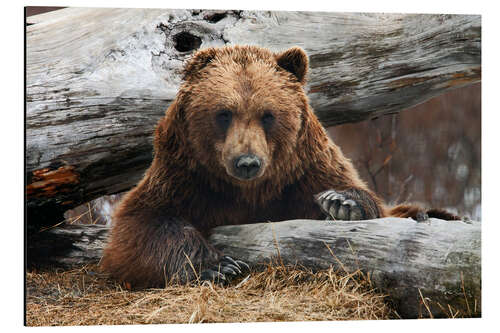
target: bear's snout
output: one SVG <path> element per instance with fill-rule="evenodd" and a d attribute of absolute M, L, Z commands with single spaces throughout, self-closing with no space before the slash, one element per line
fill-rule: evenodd
<path fill-rule="evenodd" d="M 249 180 L 255 177 L 259 172 L 262 166 L 262 162 L 260 158 L 255 155 L 251 154 L 246 154 L 238 157 L 233 160 L 235 174 L 239 179 Z"/>

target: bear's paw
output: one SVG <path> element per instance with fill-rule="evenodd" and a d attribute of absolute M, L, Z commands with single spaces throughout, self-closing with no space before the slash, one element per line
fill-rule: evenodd
<path fill-rule="evenodd" d="M 354 221 L 366 219 L 363 207 L 357 202 L 355 198 L 348 193 L 343 191 L 327 190 L 316 195 L 315 197 L 316 201 L 323 212 L 325 213 L 328 220 L 345 220 Z"/>
<path fill-rule="evenodd" d="M 250 268 L 248 264 L 240 260 L 236 260 L 228 256 L 223 256 L 220 261 L 217 265 L 211 268 L 206 269 L 201 272 L 200 279 L 202 281 L 211 281 L 215 283 L 219 283 L 224 284 L 229 283 L 233 279 L 243 275 L 244 274 L 249 272 Z"/>

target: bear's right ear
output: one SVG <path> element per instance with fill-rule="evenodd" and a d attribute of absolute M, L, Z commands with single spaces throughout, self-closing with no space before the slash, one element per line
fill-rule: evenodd
<path fill-rule="evenodd" d="M 293 74 L 303 86 L 306 82 L 306 78 L 308 67 L 308 58 L 304 50 L 299 47 L 293 47 L 281 53 L 276 55 L 276 59 L 277 63 L 280 67 Z"/>
<path fill-rule="evenodd" d="M 196 75 L 197 73 L 215 58 L 216 54 L 216 50 L 213 48 L 208 48 L 201 50 L 197 51 L 187 62 L 184 67 L 183 74 L 183 80 L 185 81 Z"/>

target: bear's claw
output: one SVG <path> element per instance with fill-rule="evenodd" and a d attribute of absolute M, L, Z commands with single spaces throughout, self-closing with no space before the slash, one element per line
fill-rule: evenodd
<path fill-rule="evenodd" d="M 210 281 L 214 282 L 219 283 L 226 281 L 224 274 L 220 273 L 220 272 L 209 269 L 205 269 L 207 270 L 202 271 L 200 276 L 200 280 L 203 281 Z"/>
<path fill-rule="evenodd" d="M 350 196 L 345 193 L 339 192 L 332 190 L 328 190 L 315 195 L 315 199 L 318 204 L 323 212 L 327 215 L 327 219 L 338 220 L 362 220 L 364 217 L 363 208 L 354 200 Z"/>
<path fill-rule="evenodd" d="M 246 272 L 250 271 L 249 265 L 244 262 L 240 260 L 235 260 L 228 256 L 223 256 L 217 266 L 211 269 L 207 269 L 203 271 L 200 276 L 200 281 L 211 281 L 216 283 L 220 283 L 224 284 L 230 282 L 231 279 L 241 275 Z"/>
<path fill-rule="evenodd" d="M 222 258 L 222 262 L 227 262 L 235 266 L 240 270 L 239 273 L 250 271 L 250 268 L 248 264 L 240 260 L 235 260 L 232 258 L 228 256 L 223 256 Z"/>

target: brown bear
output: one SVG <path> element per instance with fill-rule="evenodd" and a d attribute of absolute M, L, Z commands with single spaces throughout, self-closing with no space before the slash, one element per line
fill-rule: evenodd
<path fill-rule="evenodd" d="M 303 50 L 295 47 L 278 54 L 256 46 L 235 46 L 200 50 L 186 63 L 182 84 L 175 99 L 157 125 L 154 138 L 154 160 L 138 185 L 123 198 L 114 215 L 112 232 L 101 262 L 104 271 L 135 288 L 164 286 L 170 280 L 188 281 L 199 275 L 203 279 L 223 279 L 240 274 L 247 264 L 223 255 L 206 240 L 211 230 L 215 226 L 295 219 L 320 219 L 326 216 L 332 219 L 357 220 L 393 216 L 422 218 L 426 213 L 417 207 L 404 205 L 388 209 L 360 178 L 352 164 L 330 139 L 309 105 L 304 89 L 308 67 L 308 58 Z M 429 215 L 448 218 L 440 215 L 441 211 L 428 211 Z"/>

